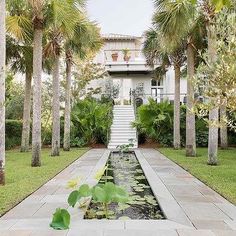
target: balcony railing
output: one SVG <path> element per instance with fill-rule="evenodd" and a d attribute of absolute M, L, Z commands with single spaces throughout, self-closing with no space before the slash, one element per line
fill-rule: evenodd
<path fill-rule="evenodd" d="M 132 49 L 134 50 L 129 50 L 127 54 L 127 57 L 125 57 L 125 54 L 123 50 L 104 50 L 104 53 L 105 63 L 138 63 L 143 62 L 141 63 L 146 63 L 146 61 L 144 55 L 143 55 L 141 50 Z"/>

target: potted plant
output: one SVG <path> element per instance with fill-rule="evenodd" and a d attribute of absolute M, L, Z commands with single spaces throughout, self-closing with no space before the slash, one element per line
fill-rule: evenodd
<path fill-rule="evenodd" d="M 115 52 L 111 54 L 112 58 L 112 59 L 115 63 L 118 59 L 118 52 Z"/>
<path fill-rule="evenodd" d="M 126 48 L 122 50 L 124 55 L 124 61 L 128 62 L 130 60 L 131 56 L 130 50 L 127 48 Z"/>

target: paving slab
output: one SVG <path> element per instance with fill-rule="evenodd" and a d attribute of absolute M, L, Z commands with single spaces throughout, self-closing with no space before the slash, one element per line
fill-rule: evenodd
<path fill-rule="evenodd" d="M 67 199 L 71 190 L 66 188 L 68 180 L 79 177 L 83 177 L 80 184 L 86 183 L 92 185 L 98 184 L 94 177 L 97 171 L 104 167 L 107 161 L 110 151 L 106 149 L 91 149 L 81 157 L 23 201 L 3 216 L 0 220 L 0 236 L 105 236 L 212 236 L 232 236 L 236 235 L 236 207 L 210 188 L 176 164 L 171 161 L 155 149 L 136 149 L 135 152 L 153 191 L 167 219 L 163 220 L 84 220 L 84 211 L 76 208 L 68 208 Z M 67 208 L 71 215 L 71 226 L 69 230 L 61 231 L 55 231 L 49 227 L 53 213 L 57 207 Z"/>
<path fill-rule="evenodd" d="M 138 229 L 140 230 L 134 229 L 130 230 L 105 230 L 103 236 L 178 236 L 176 230 L 152 230 L 144 230 Z"/>
<path fill-rule="evenodd" d="M 215 234 L 210 230 L 190 230 L 184 229 L 181 229 L 177 230 L 179 236 L 215 236 Z"/>

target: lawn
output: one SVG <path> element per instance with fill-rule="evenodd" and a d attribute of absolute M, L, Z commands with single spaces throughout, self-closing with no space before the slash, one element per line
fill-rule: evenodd
<path fill-rule="evenodd" d="M 30 166 L 31 162 L 31 153 L 22 153 L 15 150 L 7 151 L 6 156 L 6 186 L 0 186 L 0 216 L 5 212 L 14 206 L 21 201 L 27 196 L 33 192 L 46 182 L 52 178 L 58 173 L 79 157 L 89 149 L 83 148 L 85 149 L 73 149 L 69 152 L 65 152 L 61 151 L 60 157 L 50 157 L 50 149 L 42 149 L 42 167 L 33 168 Z"/>
<path fill-rule="evenodd" d="M 211 166 L 207 165 L 207 148 L 201 148 L 197 149 L 198 157 L 194 158 L 189 157 L 185 157 L 185 150 L 174 150 L 170 148 L 159 148 L 158 150 L 168 157 L 168 158 L 172 160 L 196 177 L 230 201 L 236 205 L 236 149 L 234 148 L 227 150 L 219 150 L 219 166 Z"/>

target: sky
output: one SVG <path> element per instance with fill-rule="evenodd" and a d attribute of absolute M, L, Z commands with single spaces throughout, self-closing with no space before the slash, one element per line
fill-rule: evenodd
<path fill-rule="evenodd" d="M 88 14 L 91 20 L 95 20 L 101 28 L 101 32 L 104 34 L 112 33 L 123 34 L 138 36 L 141 36 L 144 31 L 148 29 L 151 25 L 151 20 L 153 12 L 153 0 L 88 0 L 87 4 L 87 8 Z"/>

